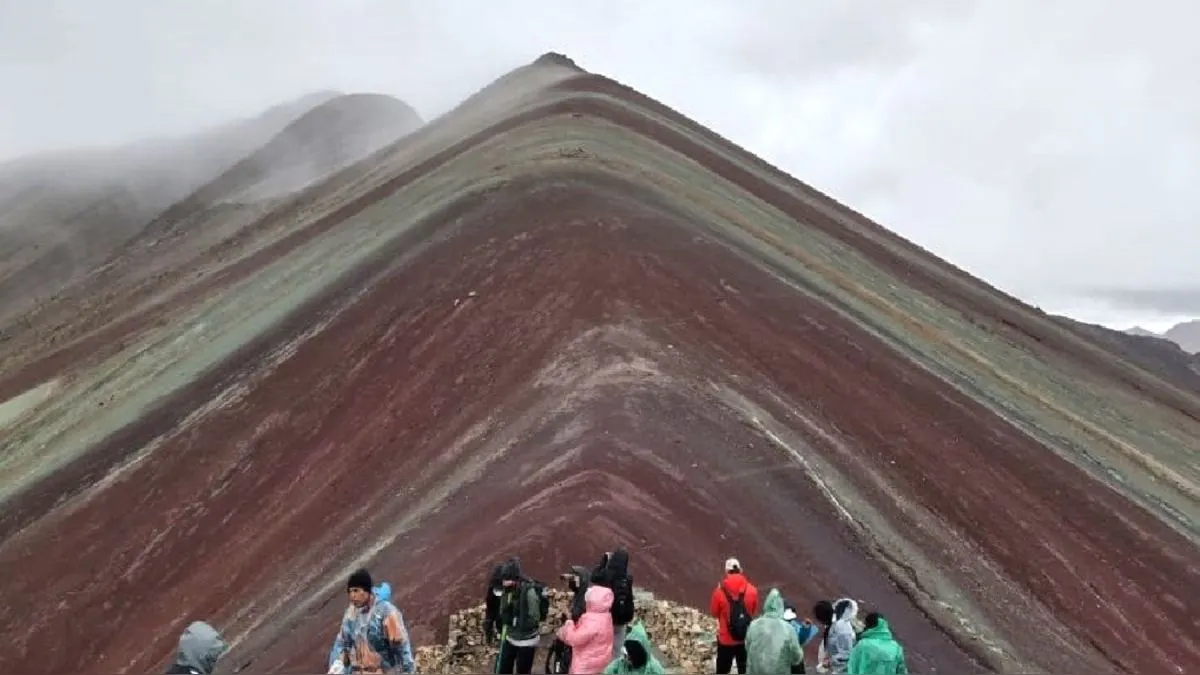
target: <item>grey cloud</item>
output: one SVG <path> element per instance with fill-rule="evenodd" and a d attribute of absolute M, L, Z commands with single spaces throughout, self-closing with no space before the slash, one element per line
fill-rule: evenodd
<path fill-rule="evenodd" d="M 1176 0 L 1132 4 L 1101 0 L 913 0 L 909 2 L 736 0 L 634 2 L 630 0 L 398 2 L 367 0 L 211 0 L 201 3 L 146 0 L 0 2 L 0 159 L 45 148 L 120 142 L 139 137 L 188 131 L 321 89 L 390 93 L 411 104 L 428 120 L 495 77 L 549 49 L 568 53 L 586 68 L 608 74 L 663 101 L 970 271 L 1053 311 L 1092 312 L 1097 288 L 1148 290 L 1197 287 L 1200 281 L 1200 95 L 1194 76 L 1200 45 L 1190 33 L 1200 22 L 1200 6 Z M 1133 314 L 1120 302 L 1104 314 L 1119 323 Z"/>

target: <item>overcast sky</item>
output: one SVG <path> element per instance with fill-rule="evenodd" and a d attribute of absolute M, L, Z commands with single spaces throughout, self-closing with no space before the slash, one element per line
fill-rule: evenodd
<path fill-rule="evenodd" d="M 1029 301 L 1091 321 L 1161 325 L 1200 311 L 1166 302 L 1156 315 L 1153 290 L 1179 292 L 1200 288 L 1200 44 L 1200 4 L 1176 0 L 1121 2 L 1114 0 L 513 0 L 0 0 L 0 159 L 41 149 L 110 142 L 186 130 L 249 113 L 320 88 L 391 93 L 411 103 L 428 120 L 506 71 L 552 49 L 659 99 L 922 245 Z M 1142 309 L 1123 307 L 1133 289 Z"/>

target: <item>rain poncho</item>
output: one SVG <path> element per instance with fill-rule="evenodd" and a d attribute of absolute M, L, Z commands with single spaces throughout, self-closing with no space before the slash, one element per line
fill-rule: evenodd
<path fill-rule="evenodd" d="M 227 645 L 218 632 L 210 625 L 201 621 L 194 621 L 181 634 L 175 659 L 166 672 L 171 674 L 202 675 L 211 675 L 219 658 L 227 649 Z"/>
<path fill-rule="evenodd" d="M 654 655 L 648 636 L 640 620 L 629 627 L 624 644 L 624 655 L 612 661 L 603 672 L 606 675 L 632 674 L 653 675 L 665 675 L 666 671 Z M 641 666 L 634 666 L 640 662 Z"/>
<path fill-rule="evenodd" d="M 402 672 L 409 673 L 414 672 L 415 667 L 411 646 L 401 613 L 390 601 L 381 599 L 373 595 L 369 604 L 361 609 L 350 604 L 344 615 L 339 636 L 343 649 L 349 653 L 353 672 L 373 673 Z"/>
<path fill-rule="evenodd" d="M 847 664 L 856 640 L 855 622 L 857 618 L 858 607 L 855 600 L 847 598 L 841 598 L 834 603 L 835 612 L 834 623 L 830 626 L 827 637 L 820 644 L 818 661 L 823 664 L 828 662 L 829 672 L 836 674 L 842 674 L 846 673 Z"/>
<path fill-rule="evenodd" d="M 783 598 L 778 589 L 772 588 L 768 594 L 764 603 L 762 614 L 751 622 L 746 635 L 745 645 L 747 656 L 746 673 L 774 674 L 789 673 L 792 666 L 804 659 L 795 629 L 790 622 L 783 618 L 785 606 Z"/>
<path fill-rule="evenodd" d="M 340 675 L 345 672 L 344 668 L 344 664 L 341 657 L 343 644 L 340 626 L 334 637 L 332 646 L 328 657 L 327 668 L 327 672 L 334 675 Z M 376 599 L 390 602 L 391 594 L 391 588 L 389 583 L 385 581 L 371 589 Z"/>
<path fill-rule="evenodd" d="M 879 617 L 876 625 L 863 631 L 851 653 L 847 672 L 851 675 L 903 675 L 908 673 L 903 648 L 893 637 L 886 619 Z"/>
<path fill-rule="evenodd" d="M 613 660 L 613 645 L 614 633 L 611 611 L 614 595 L 611 589 L 598 585 L 589 587 L 585 593 L 586 612 L 577 620 L 569 620 L 558 630 L 557 637 L 572 648 L 572 654 L 569 671 L 572 674 L 590 674 L 600 672 Z"/>

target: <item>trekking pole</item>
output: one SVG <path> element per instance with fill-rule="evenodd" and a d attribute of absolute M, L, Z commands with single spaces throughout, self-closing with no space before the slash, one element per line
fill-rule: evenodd
<path fill-rule="evenodd" d="M 506 643 L 507 629 L 508 628 L 507 623 L 502 627 L 499 644 L 497 649 L 497 653 L 495 658 L 493 672 L 498 674 L 500 672 L 500 668 L 502 652 L 503 647 Z"/>

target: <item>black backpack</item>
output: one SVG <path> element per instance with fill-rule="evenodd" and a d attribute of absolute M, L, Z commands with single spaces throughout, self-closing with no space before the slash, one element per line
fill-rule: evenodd
<path fill-rule="evenodd" d="M 633 580 L 629 574 L 612 581 L 611 589 L 614 596 L 612 607 L 610 612 L 615 625 L 627 625 L 633 621 L 635 613 L 635 608 L 633 590 Z"/>
<path fill-rule="evenodd" d="M 539 612 L 540 614 L 539 621 L 544 621 L 548 618 L 548 614 L 550 606 L 550 599 L 547 585 L 539 581 L 531 579 L 526 579 L 523 584 L 521 597 L 522 599 L 530 586 L 537 592 L 539 603 Z"/>
<path fill-rule="evenodd" d="M 752 620 L 744 602 L 745 590 L 735 598 L 723 584 L 721 588 L 729 603 L 728 631 L 733 640 L 744 641 L 750 624 Z"/>

